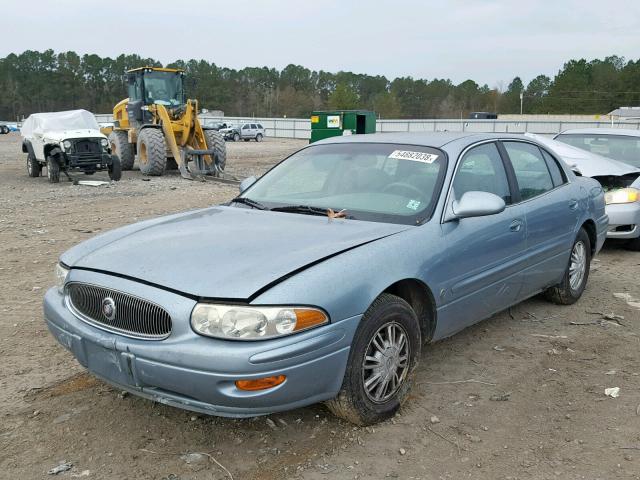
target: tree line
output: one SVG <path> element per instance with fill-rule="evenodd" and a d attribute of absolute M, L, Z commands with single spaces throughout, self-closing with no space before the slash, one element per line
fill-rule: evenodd
<path fill-rule="evenodd" d="M 384 76 L 341 72 L 312 71 L 302 66 L 291 64 L 281 70 L 265 67 L 249 67 L 238 70 L 222 67 L 204 60 L 180 60 L 165 66 L 183 68 L 187 73 L 186 86 L 188 97 L 199 99 L 201 108 L 224 111 L 227 116 L 306 117 L 315 109 L 373 109 L 383 118 L 466 118 L 471 111 L 486 111 L 504 114 L 520 112 L 520 95 L 523 95 L 523 113 L 556 114 L 583 114 L 606 113 L 623 105 L 640 105 L 640 60 L 628 61 L 618 55 L 589 61 L 582 59 L 568 61 L 553 79 L 545 75 L 539 75 L 525 85 L 520 77 L 515 77 L 506 87 L 481 85 L 470 79 L 458 84 L 446 79 L 415 79 L 411 77 L 401 77 L 390 80 Z M 75 52 L 29 51 L 18 54 L 10 54 L 0 60 L 0 119 L 13 120 L 37 112 L 83 108 L 96 113 L 110 113 L 117 102 L 127 96 L 122 74 L 128 69 L 143 66 L 163 66 L 157 60 L 136 55 L 120 55 L 116 58 L 103 58 L 94 54 L 79 55 Z"/>

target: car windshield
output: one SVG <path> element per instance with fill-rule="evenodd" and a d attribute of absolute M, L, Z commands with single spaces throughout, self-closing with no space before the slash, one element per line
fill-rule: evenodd
<path fill-rule="evenodd" d="M 343 210 L 347 218 L 360 220 L 408 224 L 419 224 L 430 218 L 440 191 L 446 169 L 446 156 L 442 151 L 429 147 L 409 145 L 361 143 L 347 143 L 310 146 L 292 155 L 265 174 L 262 178 L 241 195 L 268 208 L 282 209 L 302 213 L 308 213 L 312 211 L 294 207 L 311 207 L 315 213 L 328 209 L 338 212 Z"/>
<path fill-rule="evenodd" d="M 568 133 L 558 135 L 555 139 L 581 149 L 626 163 L 633 166 L 640 168 L 640 137 L 608 134 L 572 134 Z"/>
<path fill-rule="evenodd" d="M 183 98 L 182 73 L 160 72 L 151 71 L 144 74 L 144 85 L 147 104 L 155 103 L 167 106 L 176 106 L 184 103 Z"/>

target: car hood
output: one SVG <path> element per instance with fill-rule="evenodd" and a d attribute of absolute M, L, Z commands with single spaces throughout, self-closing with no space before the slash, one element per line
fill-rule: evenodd
<path fill-rule="evenodd" d="M 218 206 L 138 223 L 109 232 L 82 243 L 63 254 L 61 258 L 62 263 L 73 268 L 90 269 L 129 277 L 198 297 L 229 299 L 249 299 L 257 292 L 310 265 L 345 251 L 393 234 L 415 227 L 404 225 L 348 220 L 329 219 L 325 217 Z"/>
<path fill-rule="evenodd" d="M 99 131 L 101 130 L 91 129 L 80 129 L 78 130 L 48 131 L 44 135 L 44 139 L 48 141 L 63 142 L 61 141 L 67 140 L 83 138 L 108 138 Z"/>
<path fill-rule="evenodd" d="M 640 173 L 640 169 L 616 160 L 589 152 L 573 146 L 540 135 L 530 134 L 524 134 L 547 146 L 565 161 L 571 167 L 576 166 L 582 175 L 587 177 L 608 176 L 622 176 L 636 173 Z"/>

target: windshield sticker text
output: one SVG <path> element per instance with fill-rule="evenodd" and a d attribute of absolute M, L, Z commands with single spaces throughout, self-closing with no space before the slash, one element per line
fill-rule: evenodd
<path fill-rule="evenodd" d="M 430 164 L 434 162 L 438 157 L 438 155 L 429 153 L 422 152 L 408 151 L 396 150 L 387 157 L 393 159 L 406 160 L 417 161 Z"/>

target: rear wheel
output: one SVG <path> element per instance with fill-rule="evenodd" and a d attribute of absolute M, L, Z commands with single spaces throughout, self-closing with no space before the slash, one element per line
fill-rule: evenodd
<path fill-rule="evenodd" d="M 47 175 L 49 183 L 59 183 L 60 168 L 58 162 L 51 156 L 47 158 Z"/>
<path fill-rule="evenodd" d="M 127 132 L 119 130 L 115 130 L 110 133 L 108 138 L 112 154 L 118 156 L 123 170 L 132 170 L 134 163 L 134 158 L 133 145 L 128 142 L 128 137 Z"/>
<path fill-rule="evenodd" d="M 112 162 L 108 169 L 109 176 L 111 180 L 115 181 L 119 181 L 121 179 L 122 173 L 121 163 L 119 157 L 116 155 L 112 155 Z"/>
<path fill-rule="evenodd" d="M 27 168 L 29 177 L 35 178 L 41 175 L 42 166 L 33 155 L 29 154 L 27 158 Z"/>
<path fill-rule="evenodd" d="M 389 294 L 382 294 L 372 304 L 363 317 L 354 337 L 342 386 L 337 397 L 327 402 L 328 408 L 337 416 L 358 425 L 368 425 L 382 421 L 394 415 L 408 395 L 414 370 L 419 360 L 421 347 L 421 332 L 418 318 L 409 304 L 399 297 Z"/>
<path fill-rule="evenodd" d="M 166 151 L 166 146 L 164 136 L 161 130 L 156 128 L 145 128 L 140 131 L 138 137 L 137 148 L 140 171 L 145 175 L 154 176 L 158 176 L 162 175 L 165 169 L 167 160 Z"/>
<path fill-rule="evenodd" d="M 214 150 L 214 161 L 220 171 L 224 170 L 226 163 L 226 145 L 224 138 L 222 134 L 214 130 L 205 130 L 204 132 L 205 140 L 206 138 L 207 149 Z"/>
<path fill-rule="evenodd" d="M 255 138 L 256 142 L 261 142 L 263 139 L 263 135 L 259 133 L 258 133 Z"/>
<path fill-rule="evenodd" d="M 587 232 L 581 228 L 573 244 L 568 264 L 562 281 L 558 284 L 548 289 L 544 294 L 547 299 L 552 302 L 557 304 L 568 305 L 575 303 L 581 296 L 586 286 L 589 274 L 591 257 L 591 243 Z"/>

